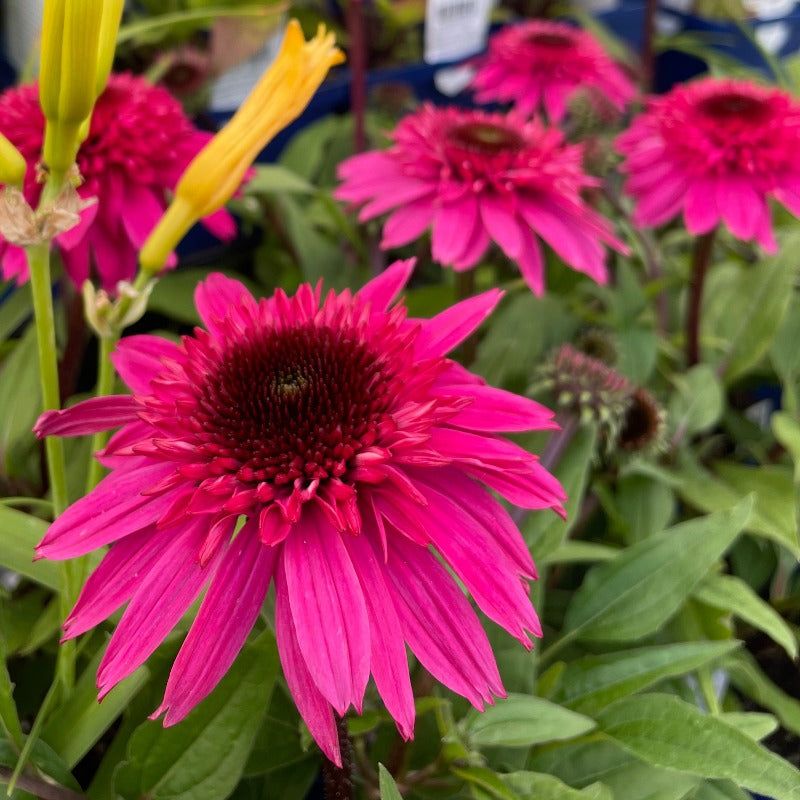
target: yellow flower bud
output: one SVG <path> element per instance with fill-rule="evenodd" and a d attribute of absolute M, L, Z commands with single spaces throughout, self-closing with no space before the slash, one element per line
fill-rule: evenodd
<path fill-rule="evenodd" d="M 124 0 L 104 0 L 100 29 L 95 91 L 95 96 L 99 97 L 105 89 L 112 67 L 116 46 L 116 42 L 124 5 Z"/>
<path fill-rule="evenodd" d="M 140 263 L 145 272 L 152 274 L 163 268 L 169 254 L 194 223 L 222 207 L 240 185 L 247 170 L 260 152 L 277 133 L 300 115 L 332 66 L 343 62 L 345 56 L 335 46 L 333 35 L 320 26 L 315 37 L 306 42 L 297 20 L 290 20 L 279 55 L 229 122 L 195 157 L 179 181 L 172 203 L 146 242 L 140 254 Z"/>
<path fill-rule="evenodd" d="M 90 116 L 96 97 L 101 27 L 104 11 L 105 0 L 46 0 L 44 8 L 40 73 L 40 102 L 46 121 L 44 148 L 44 163 L 54 172 L 65 173 L 73 163 L 80 143 L 81 126 Z"/>
<path fill-rule="evenodd" d="M 21 188 L 24 180 L 26 169 L 26 163 L 25 159 L 16 147 L 4 136 L 0 133 L 0 184 L 4 184 Z"/>

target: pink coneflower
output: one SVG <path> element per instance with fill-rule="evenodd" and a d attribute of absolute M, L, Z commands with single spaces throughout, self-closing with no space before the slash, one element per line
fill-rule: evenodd
<path fill-rule="evenodd" d="M 515 116 L 426 106 L 403 119 L 393 133 L 394 145 L 386 151 L 374 151 L 354 156 L 339 165 L 339 177 L 345 182 L 335 192 L 336 198 L 363 205 L 359 219 L 368 220 L 394 209 L 384 225 L 381 247 L 390 248 L 411 242 L 432 226 L 432 257 L 437 261 L 462 272 L 476 265 L 493 240 L 514 260 L 532 291 L 540 295 L 544 288 L 544 262 L 537 235 L 546 241 L 566 263 L 601 283 L 607 280 L 603 242 L 623 251 L 625 247 L 613 237 L 610 222 L 583 203 L 581 190 L 601 184 L 582 170 L 583 145 L 568 145 L 559 130 Z"/>
<path fill-rule="evenodd" d="M 82 211 L 80 224 L 56 238 L 67 273 L 78 287 L 94 272 L 107 291 L 114 291 L 119 281 L 132 279 L 136 273 L 138 251 L 166 207 L 166 193 L 174 188 L 182 172 L 211 136 L 194 128 L 177 101 L 166 90 L 151 85 L 142 78 L 127 74 L 112 75 L 93 112 L 89 134 L 79 150 L 77 164 L 84 183 L 77 190 L 82 198 L 97 198 L 97 202 Z M 42 185 L 37 182 L 36 165 L 40 162 L 45 124 L 38 97 L 38 85 L 26 85 L 10 89 L 0 96 L 0 130 L 24 155 L 29 165 L 24 188 L 25 197 L 32 206 L 38 203 Z M 0 240 L 0 266 L 5 279 L 27 280 L 28 268 L 23 249 Z M 222 210 L 204 219 L 205 226 L 220 238 L 229 239 L 236 233 L 232 216 Z"/>
<path fill-rule="evenodd" d="M 634 223 L 643 226 L 658 226 L 683 211 L 686 228 L 694 235 L 706 233 L 723 220 L 736 238 L 758 241 L 768 253 L 778 249 L 773 234 L 767 196 L 771 195 L 800 217 L 800 105 L 785 92 L 740 80 L 708 78 L 676 87 L 666 95 L 648 100 L 647 108 L 617 140 L 617 149 L 628 158 L 621 168 L 629 174 L 624 190 L 636 200 Z"/>
<path fill-rule="evenodd" d="M 541 630 L 524 584 L 537 573 L 512 519 L 485 486 L 522 508 L 563 510 L 561 486 L 532 455 L 495 432 L 555 428 L 551 412 L 534 402 L 491 387 L 444 355 L 471 333 L 492 310 L 502 295 L 497 289 L 455 305 L 430 320 L 408 319 L 403 304 L 391 305 L 409 277 L 413 262 L 398 262 L 353 296 L 302 286 L 292 298 L 281 292 L 257 302 L 239 282 L 215 274 L 199 286 L 195 300 L 207 330 L 197 329 L 179 345 L 148 335 L 122 339 L 114 356 L 115 367 L 134 394 L 86 401 L 68 410 L 43 414 L 36 428 L 40 435 L 80 435 L 122 425 L 100 458 L 113 472 L 91 493 L 54 522 L 38 549 L 38 555 L 65 560 L 115 542 L 90 579 L 64 627 L 67 637 L 78 636 L 130 601 L 97 672 L 101 696 L 145 661 L 207 585 L 205 598 L 173 667 L 161 708 L 167 726 L 179 721 L 221 680 L 252 628 L 272 580 L 276 583 L 276 633 L 287 682 L 305 722 L 329 759 L 340 762 L 334 715 L 360 706 L 370 674 L 403 736 L 413 735 L 414 711 L 405 644 L 434 676 L 479 708 L 504 693 L 488 640 L 472 608 L 439 559 L 449 565 L 485 613 L 528 647 Z"/>
<path fill-rule="evenodd" d="M 542 20 L 530 20 L 502 29 L 491 38 L 487 54 L 472 83 L 478 101 L 512 103 L 518 113 L 527 117 L 543 106 L 551 122 L 558 122 L 566 115 L 568 102 L 578 90 L 586 90 L 602 107 L 604 100 L 621 113 L 635 95 L 637 89 L 592 35 L 565 22 Z"/>

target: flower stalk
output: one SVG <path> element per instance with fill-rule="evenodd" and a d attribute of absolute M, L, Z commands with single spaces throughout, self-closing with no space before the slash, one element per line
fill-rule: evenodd
<path fill-rule="evenodd" d="M 708 268 L 710 263 L 715 238 L 716 228 L 710 231 L 697 237 L 693 250 L 689 291 L 689 301 L 686 320 L 686 349 L 687 365 L 691 367 L 700 362 L 700 330 L 703 289 Z"/>

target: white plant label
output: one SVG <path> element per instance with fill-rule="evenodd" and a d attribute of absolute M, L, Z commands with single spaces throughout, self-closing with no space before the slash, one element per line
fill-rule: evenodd
<path fill-rule="evenodd" d="M 424 58 L 427 63 L 439 63 L 458 60 L 473 55 L 485 47 L 488 33 L 490 12 L 493 4 L 492 0 L 427 0 L 424 33 Z"/>

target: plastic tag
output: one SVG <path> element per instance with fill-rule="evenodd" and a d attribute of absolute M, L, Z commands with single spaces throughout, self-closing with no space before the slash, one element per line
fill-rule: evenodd
<path fill-rule="evenodd" d="M 486 46 L 492 0 L 427 0 L 426 6 L 424 56 L 425 61 L 432 64 L 459 60 L 481 51 Z"/>

